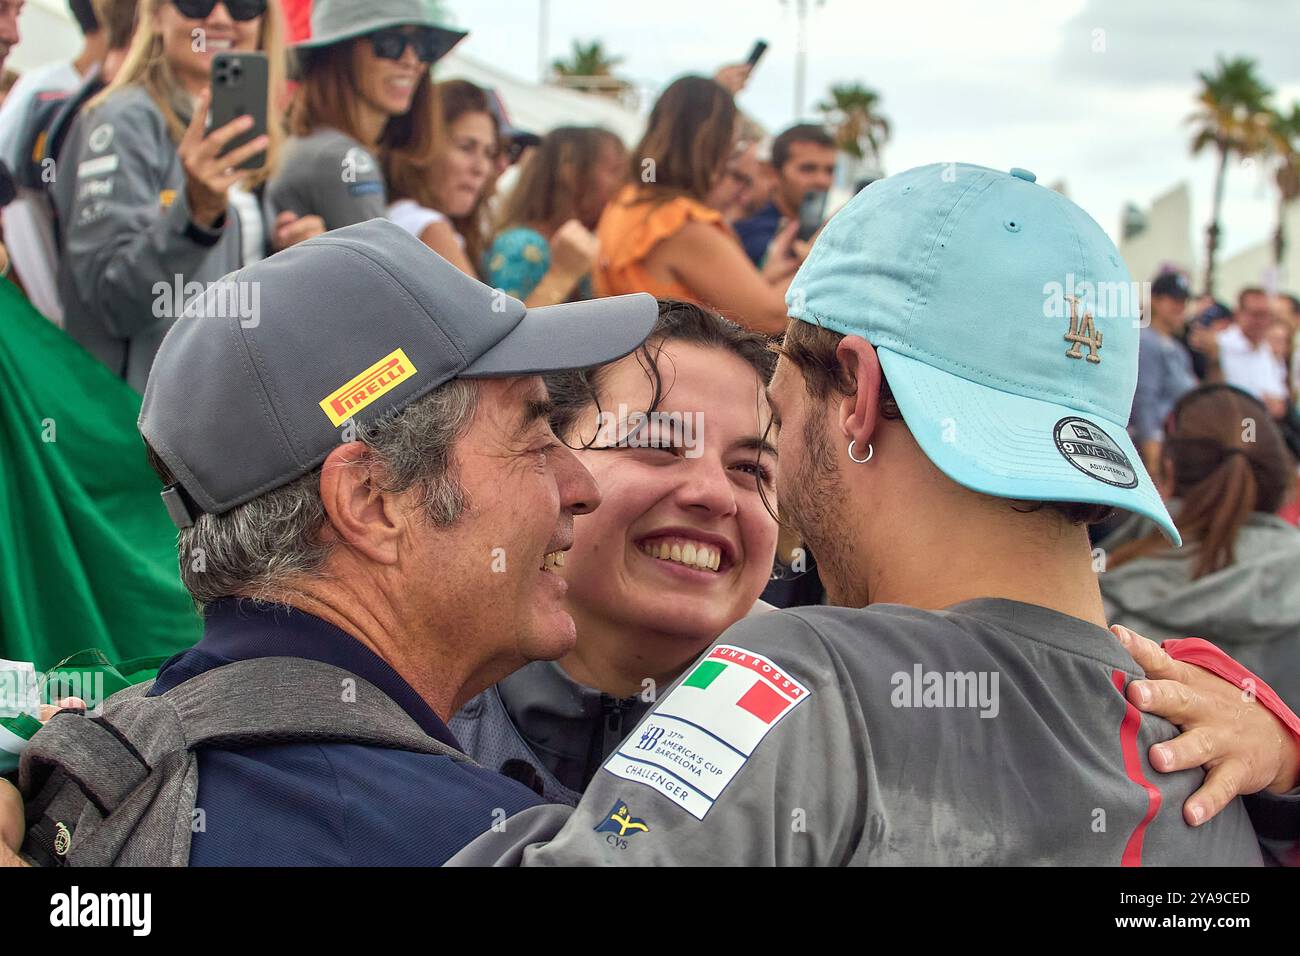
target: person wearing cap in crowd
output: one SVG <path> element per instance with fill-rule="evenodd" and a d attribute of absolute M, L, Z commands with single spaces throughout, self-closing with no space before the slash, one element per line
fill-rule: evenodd
<path fill-rule="evenodd" d="M 813 547 L 833 606 L 775 611 L 734 624 L 659 702 L 598 772 L 575 811 L 534 807 L 472 843 L 453 863 L 770 864 L 1259 863 L 1261 853 L 1245 809 L 1236 801 L 1195 829 L 1177 811 L 1205 779 L 1198 770 L 1157 774 L 1146 758 L 1151 744 L 1173 737 L 1172 725 L 1139 712 L 1124 690 L 1142 671 L 1107 629 L 1084 523 L 1116 506 L 1149 516 L 1176 542 L 1178 535 L 1125 430 L 1139 362 L 1137 316 L 1097 316 L 1092 301 L 1043 303 L 1045 285 L 1130 280 L 1117 251 L 1098 224 L 1060 194 L 1035 185 L 1032 173 L 945 164 L 918 168 L 870 185 L 830 221 L 789 289 L 790 322 L 769 393 L 780 425 L 777 487 L 781 506 Z M 1291 746 L 1261 781 L 1283 790 L 1296 784 L 1296 752 Z M 1185 806 L 1190 820 L 1206 819 L 1204 792 Z"/>
<path fill-rule="evenodd" d="M 310 11 L 311 35 L 294 43 L 300 81 L 289 110 L 290 137 L 279 173 L 268 185 L 267 204 L 277 218 L 287 213 L 320 217 L 326 230 L 389 215 L 388 185 L 395 172 L 412 164 L 427 165 L 433 156 L 437 135 L 430 68 L 467 34 L 444 27 L 432 0 L 315 0 Z"/>
<path fill-rule="evenodd" d="M 1160 468 L 1160 451 L 1165 421 L 1177 400 L 1198 385 L 1190 354 L 1178 338 L 1186 324 L 1186 307 L 1189 291 L 1185 277 L 1178 272 L 1163 272 L 1151 282 L 1149 312 L 1139 334 L 1138 371 L 1136 389 L 1128 425 L 1129 431 L 1149 472 L 1158 473 Z"/>
<path fill-rule="evenodd" d="M 252 658 L 307 659 L 340 667 L 385 694 L 430 736 L 459 751 L 446 722 L 464 702 L 530 660 L 560 658 L 576 641 L 552 555 L 572 545 L 572 518 L 597 506 L 600 495 L 590 474 L 551 430 L 543 373 L 601 364 L 627 355 L 648 336 L 658 316 L 655 301 L 646 294 L 532 310 L 463 275 L 393 223 L 377 220 L 331 232 L 228 276 L 193 302 L 162 345 L 143 401 L 139 424 L 152 464 L 166 483 L 162 498 L 179 529 L 180 576 L 204 614 L 204 637 L 163 666 L 149 694 L 159 695 L 210 669 Z M 293 744 L 203 749 L 198 758 L 198 799 L 206 825 L 192 837 L 189 865 L 434 865 L 475 836 L 496 807 L 512 813 L 540 802 L 530 789 L 490 770 L 437 755 L 352 744 Z M 225 316 L 216 306 L 226 285 L 257 284 L 262 314 L 255 321 Z"/>
<path fill-rule="evenodd" d="M 499 178 L 511 166 L 522 162 L 529 155 L 528 151 L 540 145 L 543 139 L 539 134 L 514 125 L 498 91 L 492 88 L 484 88 L 488 101 L 488 105 L 494 117 L 499 133 L 499 141 L 500 147 L 497 153 L 495 175 Z"/>

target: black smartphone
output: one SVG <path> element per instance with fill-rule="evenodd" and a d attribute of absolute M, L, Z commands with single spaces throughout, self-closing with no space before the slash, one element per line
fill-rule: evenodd
<path fill-rule="evenodd" d="M 755 43 L 750 53 L 746 62 L 749 67 L 754 68 L 765 53 L 768 47 L 767 41 L 759 39 Z"/>
<path fill-rule="evenodd" d="M 799 226 L 797 234 L 797 238 L 802 241 L 806 241 L 812 237 L 822 225 L 828 193 L 824 191 L 809 191 L 804 194 L 799 211 Z"/>
<path fill-rule="evenodd" d="M 229 141 L 222 150 L 221 156 L 267 132 L 268 65 L 266 55 L 261 52 L 242 52 L 218 53 L 213 59 L 211 78 L 211 124 L 208 131 L 215 130 L 244 115 L 252 116 L 255 122 L 250 129 Z M 266 161 L 265 151 L 246 159 L 238 168 L 248 170 L 259 169 Z"/>

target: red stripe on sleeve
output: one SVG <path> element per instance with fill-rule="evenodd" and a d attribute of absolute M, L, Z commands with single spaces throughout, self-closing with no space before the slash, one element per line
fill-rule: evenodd
<path fill-rule="evenodd" d="M 1120 743 L 1127 776 L 1146 791 L 1148 798 L 1147 812 L 1129 837 L 1121 859 L 1121 866 L 1142 866 L 1141 854 L 1145 831 L 1160 809 L 1162 798 L 1159 790 L 1145 778 L 1138 751 L 1138 733 L 1141 717 L 1140 713 L 1127 699 L 1124 692 L 1126 680 L 1125 674 L 1116 668 L 1112 673 L 1112 681 L 1125 706 L 1125 712 L 1120 727 Z"/>

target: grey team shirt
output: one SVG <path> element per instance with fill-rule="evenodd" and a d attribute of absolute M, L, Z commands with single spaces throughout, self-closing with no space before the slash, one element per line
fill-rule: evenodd
<path fill-rule="evenodd" d="M 884 604 L 865 609 L 803 608 L 738 621 L 678 681 L 598 772 L 576 810 L 552 806 L 529 808 L 478 839 L 450 861 L 454 864 L 545 865 L 1044 865 L 1250 865 L 1262 862 L 1256 837 L 1240 800 L 1200 829 L 1183 823 L 1181 806 L 1204 778 L 1200 770 L 1161 775 L 1147 763 L 1147 748 L 1176 734 L 1173 725 L 1128 706 L 1121 688 L 1141 672 L 1108 631 L 1046 608 L 998 599 L 979 599 L 937 613 Z"/>
<path fill-rule="evenodd" d="M 214 231 L 192 225 L 187 203 L 184 172 L 164 117 L 145 88 L 132 85 L 110 95 L 99 107 L 79 116 L 61 153 L 54 190 L 63 240 L 57 280 L 68 334 L 139 392 L 143 392 L 155 353 L 197 284 L 206 285 L 241 267 L 241 240 L 238 216 L 228 208 L 224 227 Z"/>
<path fill-rule="evenodd" d="M 387 215 L 386 188 L 379 165 L 374 156 L 354 139 L 337 130 L 327 127 L 316 130 L 304 137 L 293 137 L 287 142 L 280 167 L 269 183 L 266 194 L 269 221 L 273 222 L 280 211 L 291 211 L 301 216 L 320 215 L 328 231 Z"/>

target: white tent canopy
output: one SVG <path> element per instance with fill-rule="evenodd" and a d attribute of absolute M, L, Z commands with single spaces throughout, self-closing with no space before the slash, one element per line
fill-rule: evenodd
<path fill-rule="evenodd" d="M 453 52 L 436 66 L 436 78 L 463 78 L 481 86 L 494 88 L 504 101 L 512 123 L 519 128 L 541 133 L 562 125 L 597 125 L 616 133 L 630 147 L 639 141 L 645 120 L 636 112 L 608 99 L 526 81 L 469 57 Z M 65 0 L 27 0 L 20 22 L 20 41 L 5 64 L 19 71 L 75 56 L 80 48 L 80 34 L 67 9 Z"/>

